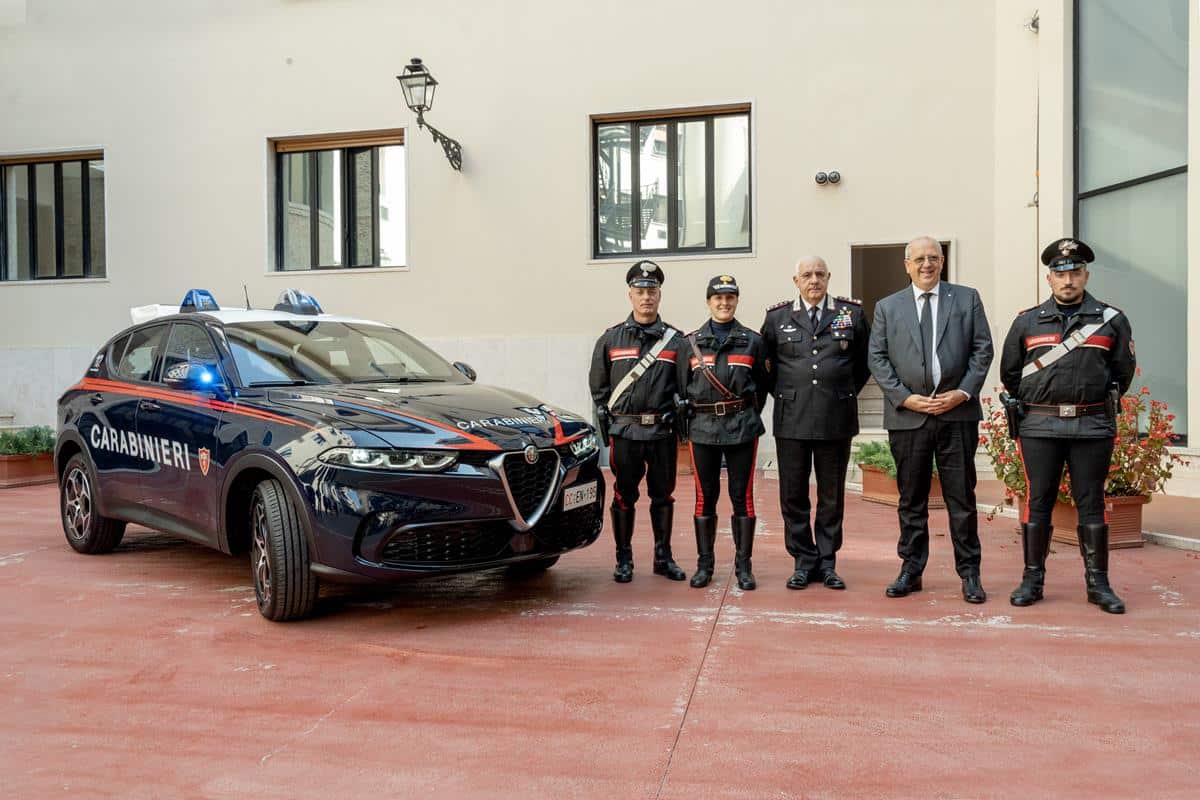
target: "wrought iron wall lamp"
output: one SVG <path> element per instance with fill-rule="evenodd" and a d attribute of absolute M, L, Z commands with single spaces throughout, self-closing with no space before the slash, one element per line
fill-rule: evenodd
<path fill-rule="evenodd" d="M 435 142 L 441 145 L 450 164 L 456 170 L 461 171 L 462 157 L 462 149 L 459 142 L 445 135 L 424 120 L 423 114 L 431 109 L 435 90 L 438 83 L 419 58 L 414 57 L 397 78 L 401 85 L 406 104 L 417 116 L 418 126 L 429 130 Z"/>

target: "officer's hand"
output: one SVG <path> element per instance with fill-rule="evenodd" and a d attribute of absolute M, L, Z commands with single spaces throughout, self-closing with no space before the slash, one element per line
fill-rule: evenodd
<path fill-rule="evenodd" d="M 676 393 L 674 400 L 677 414 L 682 419 L 691 419 L 694 415 L 695 411 L 690 400 L 682 397 Z"/>
<path fill-rule="evenodd" d="M 916 394 L 912 394 L 903 401 L 902 407 L 919 413 L 928 414 L 932 414 L 941 413 L 936 410 L 938 406 L 933 398 Z"/>

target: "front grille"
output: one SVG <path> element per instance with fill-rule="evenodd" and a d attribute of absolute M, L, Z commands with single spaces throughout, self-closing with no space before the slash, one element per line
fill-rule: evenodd
<path fill-rule="evenodd" d="M 559 511 L 545 515 L 540 523 L 532 529 L 532 533 L 547 550 L 564 550 L 582 546 L 595 539 L 600 533 L 603 523 L 603 514 L 599 512 L 603 497 L 599 497 L 597 502 L 565 512 Z"/>
<path fill-rule="evenodd" d="M 396 534 L 383 548 L 382 559 L 385 564 L 465 564 L 491 561 L 505 554 L 513 534 L 511 526 L 505 521 L 490 522 L 471 522 L 442 526 L 432 526 L 410 529 Z"/>
<path fill-rule="evenodd" d="M 523 453 L 511 453 L 504 456 L 503 467 L 509 491 L 516 510 L 522 519 L 528 521 L 542 504 L 548 494 L 554 487 L 559 465 L 557 455 L 553 450 L 542 450 L 536 463 L 528 464 Z"/>

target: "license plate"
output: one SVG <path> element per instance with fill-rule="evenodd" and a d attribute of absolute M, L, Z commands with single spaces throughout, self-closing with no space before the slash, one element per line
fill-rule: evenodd
<path fill-rule="evenodd" d="M 595 502 L 597 498 L 597 482 L 594 481 L 590 483 L 565 489 L 563 495 L 563 510 L 568 511 L 578 507 L 584 506 Z"/>

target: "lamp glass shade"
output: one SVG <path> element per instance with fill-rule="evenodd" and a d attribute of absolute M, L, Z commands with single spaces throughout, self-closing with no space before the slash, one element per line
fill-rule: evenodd
<path fill-rule="evenodd" d="M 414 67 L 411 65 L 406 67 L 403 75 L 399 78 L 407 106 L 414 112 L 421 112 L 428 111 L 432 106 L 434 92 L 437 82 L 423 65 Z"/>

